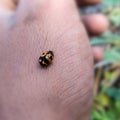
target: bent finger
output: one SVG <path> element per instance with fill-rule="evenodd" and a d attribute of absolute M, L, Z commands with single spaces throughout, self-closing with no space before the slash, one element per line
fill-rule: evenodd
<path fill-rule="evenodd" d="M 82 20 L 86 28 L 86 29 L 90 35 L 98 35 L 104 32 L 108 29 L 109 24 L 108 20 L 106 16 L 102 14 L 91 14 L 87 15 L 84 15 L 82 18 Z"/>

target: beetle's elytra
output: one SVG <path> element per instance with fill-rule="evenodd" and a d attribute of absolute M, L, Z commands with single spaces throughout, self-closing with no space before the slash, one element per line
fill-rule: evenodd
<path fill-rule="evenodd" d="M 54 57 L 54 55 L 52 51 L 46 51 L 48 52 L 44 52 L 39 58 L 39 62 L 38 60 L 39 64 L 43 67 L 46 67 L 50 65 L 51 64 Z"/>

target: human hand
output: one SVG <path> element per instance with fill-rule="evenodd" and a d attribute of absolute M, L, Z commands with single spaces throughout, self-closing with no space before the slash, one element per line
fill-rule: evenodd
<path fill-rule="evenodd" d="M 68 120 L 88 120 L 90 116 L 92 101 L 93 77 L 93 62 L 91 48 L 89 44 L 87 36 L 82 23 L 80 20 L 75 4 L 73 0 L 59 0 L 61 1 L 51 0 L 52 1 L 45 0 L 41 1 L 37 0 L 31 0 L 31 3 L 27 0 L 21 0 L 17 11 L 14 17 L 14 23 L 8 28 L 2 29 L 0 32 L 0 62 L 1 60 L 0 69 L 0 120 L 7 120 L 48 120 Z M 52 65 L 46 69 L 42 69 L 39 65 L 37 61 L 42 52 L 43 52 L 48 50 L 52 50 L 55 56 Z"/>

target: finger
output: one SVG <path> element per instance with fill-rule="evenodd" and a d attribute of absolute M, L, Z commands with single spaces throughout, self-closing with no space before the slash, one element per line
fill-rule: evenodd
<path fill-rule="evenodd" d="M 78 7 L 79 6 L 83 6 L 87 5 L 98 4 L 102 2 L 102 0 L 77 0 Z"/>
<path fill-rule="evenodd" d="M 97 46 L 92 48 L 93 52 L 93 55 L 95 62 L 99 62 L 99 61 L 103 60 L 103 55 L 104 57 L 103 53 L 103 49 L 100 47 Z"/>
<path fill-rule="evenodd" d="M 15 8 L 15 4 L 14 4 L 13 0 L 0 0 L 0 28 L 2 28 L 6 27 L 9 23 L 9 19 L 12 15 L 13 16 Z"/>
<path fill-rule="evenodd" d="M 82 20 L 87 30 L 90 35 L 98 35 L 104 32 L 108 29 L 109 23 L 107 17 L 102 14 L 93 14 L 89 15 L 84 15 L 82 18 Z"/>
<path fill-rule="evenodd" d="M 0 11 L 1 9 L 10 10 L 14 10 L 15 9 L 15 5 L 13 0 L 0 0 Z"/>

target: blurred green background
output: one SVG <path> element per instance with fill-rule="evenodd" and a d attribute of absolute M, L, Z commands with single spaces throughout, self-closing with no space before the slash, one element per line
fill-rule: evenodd
<path fill-rule="evenodd" d="M 104 0 L 103 4 L 101 5 L 99 5 L 99 7 L 102 6 L 99 12 L 101 12 L 105 14 L 108 17 L 110 25 L 109 29 L 103 34 L 99 36 L 92 37 L 91 40 L 91 45 L 94 46 L 101 46 L 104 50 L 104 60 L 95 64 L 95 78 L 94 97 L 94 104 L 92 113 L 91 120 L 120 120 L 120 0 Z"/>

